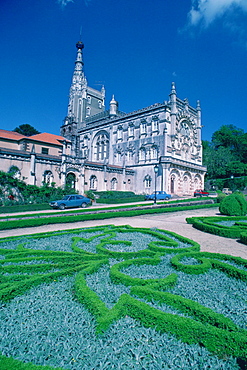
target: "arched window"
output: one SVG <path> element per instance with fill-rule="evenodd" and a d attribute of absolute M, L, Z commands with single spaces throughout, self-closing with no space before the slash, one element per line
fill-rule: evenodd
<path fill-rule="evenodd" d="M 117 190 L 117 179 L 115 178 L 114 177 L 111 181 L 111 190 Z"/>
<path fill-rule="evenodd" d="M 150 175 L 146 175 L 144 178 L 144 187 L 147 188 L 151 188 L 151 184 L 152 180 Z"/>
<path fill-rule="evenodd" d="M 95 146 L 95 160 L 99 160 L 100 161 L 105 159 L 108 158 L 109 152 L 109 140 L 106 134 L 99 134 L 96 139 Z"/>
<path fill-rule="evenodd" d="M 93 190 L 97 190 L 97 177 L 94 175 L 93 174 L 90 178 L 90 189 Z"/>
<path fill-rule="evenodd" d="M 53 180 L 53 175 L 51 171 L 48 170 L 44 172 L 43 177 L 43 182 L 44 184 L 51 185 L 51 184 Z"/>
<path fill-rule="evenodd" d="M 72 189 L 76 189 L 75 188 L 76 177 L 74 173 L 68 173 L 66 177 L 66 188 Z"/>

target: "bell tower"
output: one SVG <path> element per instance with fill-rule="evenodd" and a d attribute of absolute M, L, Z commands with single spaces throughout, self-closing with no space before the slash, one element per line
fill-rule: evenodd
<path fill-rule="evenodd" d="M 71 86 L 70 88 L 68 108 L 67 115 L 64 120 L 64 123 L 61 128 L 61 134 L 67 138 L 71 140 L 73 135 L 77 135 L 79 129 L 86 126 L 85 120 L 86 118 L 102 112 L 105 110 L 105 90 L 103 86 L 100 91 L 92 88 L 88 86 L 87 80 L 84 72 L 84 68 L 83 53 L 84 45 L 82 41 L 78 41 L 76 44 L 77 52 Z"/>

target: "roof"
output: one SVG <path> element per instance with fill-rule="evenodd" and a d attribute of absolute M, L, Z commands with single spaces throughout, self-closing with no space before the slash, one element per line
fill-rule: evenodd
<path fill-rule="evenodd" d="M 41 133 L 39 134 L 33 135 L 27 138 L 30 138 L 28 139 L 39 141 L 48 143 L 52 144 L 61 145 L 63 141 L 70 142 L 69 140 L 61 136 L 48 133 Z"/>
<path fill-rule="evenodd" d="M 27 137 L 23 135 L 13 131 L 1 130 L 0 128 L 0 138 L 2 138 L 14 140 L 18 141 L 24 138 L 25 138 Z"/>
<path fill-rule="evenodd" d="M 37 141 L 45 143 L 59 145 L 61 146 L 64 141 L 69 142 L 71 142 L 69 140 L 61 136 L 48 133 L 42 133 L 30 136 L 25 136 L 16 132 L 13 131 L 3 130 L 0 129 L 0 138 L 1 138 L 18 141 L 25 139 L 32 141 L 34 140 Z"/>

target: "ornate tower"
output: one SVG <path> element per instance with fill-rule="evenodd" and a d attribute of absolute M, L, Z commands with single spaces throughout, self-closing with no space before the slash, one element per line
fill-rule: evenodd
<path fill-rule="evenodd" d="M 85 119 L 90 116 L 103 112 L 105 109 L 105 90 L 103 86 L 101 91 L 89 87 L 84 72 L 83 51 L 84 45 L 82 41 L 78 41 L 76 45 L 77 50 L 77 54 L 75 62 L 75 66 L 73 74 L 69 97 L 68 110 L 67 115 L 64 120 L 64 123 L 61 128 L 61 134 L 74 142 L 76 141 L 76 137 L 79 129 L 85 126 Z"/>

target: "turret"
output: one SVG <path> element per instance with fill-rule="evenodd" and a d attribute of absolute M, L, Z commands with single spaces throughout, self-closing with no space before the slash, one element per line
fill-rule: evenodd
<path fill-rule="evenodd" d="M 177 112 L 176 99 L 177 96 L 175 87 L 175 83 L 173 81 L 172 84 L 170 96 L 171 115 L 171 126 L 172 130 L 171 131 L 173 136 L 175 134 L 175 130 L 176 116 Z"/>
<path fill-rule="evenodd" d="M 199 144 L 201 141 L 201 127 L 202 129 L 201 122 L 201 109 L 200 102 L 201 101 L 197 100 L 197 124 L 198 138 Z"/>
<path fill-rule="evenodd" d="M 112 99 L 110 102 L 110 116 L 116 116 L 118 112 L 118 103 L 115 99 L 113 94 Z"/>

